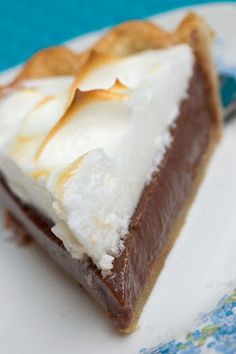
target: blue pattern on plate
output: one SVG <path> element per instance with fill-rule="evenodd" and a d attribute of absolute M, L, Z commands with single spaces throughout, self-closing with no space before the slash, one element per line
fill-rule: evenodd
<path fill-rule="evenodd" d="M 139 353 L 146 354 L 197 354 L 209 351 L 212 351 L 216 353 L 232 354 L 236 354 L 236 288 L 231 295 L 222 299 L 215 310 L 203 316 L 202 317 L 198 326 L 194 331 L 187 333 L 183 338 L 172 340 L 165 344 L 149 349 L 142 349 Z"/>

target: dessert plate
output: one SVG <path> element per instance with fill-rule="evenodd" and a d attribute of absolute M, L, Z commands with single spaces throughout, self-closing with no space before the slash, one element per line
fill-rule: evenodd
<path fill-rule="evenodd" d="M 87 295 L 74 283 L 34 244 L 21 248 L 12 240 L 12 236 L 1 223 L 0 252 L 0 279 L 1 283 L 0 302 L 1 309 L 0 328 L 0 349 L 3 354 L 28 354 L 97 353 L 130 354 L 139 352 L 150 353 L 191 353 L 203 351 L 236 352 L 236 329 L 234 323 L 235 294 L 233 290 L 236 286 L 236 236 L 236 220 L 235 216 L 236 204 L 236 120 L 225 126 L 224 136 L 211 162 L 205 179 L 188 216 L 187 221 L 173 249 L 145 307 L 139 323 L 141 328 L 129 336 L 122 336 L 114 332 L 108 321 Z M 236 71 L 235 29 L 236 6 L 232 4 L 218 4 L 199 7 L 195 9 L 203 14 L 217 33 L 215 52 L 216 62 L 221 72 L 229 72 L 234 76 Z M 186 10 L 182 9 L 152 19 L 169 29 L 177 24 Z M 73 48 L 80 49 L 90 45 L 100 33 L 84 36 L 69 43 Z M 3 76 L 1 80 L 7 80 L 9 76 L 14 75 L 14 71 Z M 1 216 L 5 213 L 2 209 Z"/>

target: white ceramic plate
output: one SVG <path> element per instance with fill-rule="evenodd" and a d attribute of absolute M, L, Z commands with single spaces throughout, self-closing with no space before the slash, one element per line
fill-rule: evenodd
<path fill-rule="evenodd" d="M 206 176 L 179 238 L 167 260 L 166 264 L 141 316 L 139 330 L 132 335 L 122 337 L 116 333 L 99 308 L 90 300 L 89 296 L 69 278 L 34 244 L 27 247 L 19 247 L 12 241 L 9 234 L 1 225 L 0 250 L 0 352 L 4 354 L 46 354 L 111 353 L 116 354 L 137 353 L 144 347 L 148 348 L 178 336 L 192 328 L 198 319 L 199 314 L 212 310 L 222 296 L 232 290 L 236 285 L 236 182 L 236 121 L 225 127 L 224 136 L 211 162 Z M 221 38 L 216 49 L 216 53 L 224 64 L 236 67 L 236 56 L 234 44 L 236 9 L 234 5 L 225 4 L 202 7 L 198 10 L 206 16 Z M 159 16 L 159 22 L 169 28 L 176 24 L 185 10 Z M 73 41 L 71 46 L 81 48 L 91 43 L 97 35 L 93 34 Z"/>

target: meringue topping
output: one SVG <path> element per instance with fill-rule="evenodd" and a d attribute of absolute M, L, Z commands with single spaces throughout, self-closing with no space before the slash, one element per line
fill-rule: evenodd
<path fill-rule="evenodd" d="M 178 116 L 180 104 L 187 96 L 188 85 L 193 71 L 193 56 L 190 46 L 182 44 L 165 49 L 146 51 L 124 57 L 111 57 L 91 52 L 82 68 L 73 76 L 61 76 L 22 81 L 6 93 L 0 100 L 0 156 L 1 168 L 13 192 L 26 203 L 34 206 L 55 223 L 52 230 L 62 241 L 73 257 L 81 259 L 87 255 L 105 273 L 112 269 L 112 262 L 119 253 L 131 219 L 145 185 L 149 182 L 153 172 L 157 170 L 168 147 L 171 143 L 170 129 Z"/>

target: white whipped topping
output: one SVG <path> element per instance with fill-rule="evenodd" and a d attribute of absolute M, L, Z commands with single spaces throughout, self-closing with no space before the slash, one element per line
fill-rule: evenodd
<path fill-rule="evenodd" d="M 122 241 L 128 231 L 128 226 L 144 187 L 150 180 L 152 173 L 157 170 L 167 148 L 171 143 L 170 127 L 178 116 L 180 104 L 186 95 L 193 68 L 193 55 L 190 47 L 186 45 L 180 45 L 164 50 L 150 50 L 123 58 L 100 59 L 99 64 L 87 65 L 85 72 L 77 77 L 48 78 L 23 82 L 21 86 L 0 100 L 0 160 L 1 168 L 12 190 L 25 202 L 34 206 L 54 221 L 55 225 L 52 230 L 62 241 L 73 257 L 80 259 L 87 254 L 104 273 L 111 270 L 114 257 L 118 255 L 122 245 Z M 86 92 L 78 92 L 71 105 L 75 87 L 83 91 L 94 90 Z M 118 83 L 111 89 L 117 79 L 124 85 Z"/>

